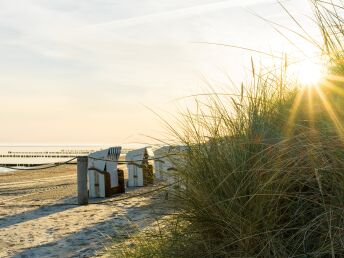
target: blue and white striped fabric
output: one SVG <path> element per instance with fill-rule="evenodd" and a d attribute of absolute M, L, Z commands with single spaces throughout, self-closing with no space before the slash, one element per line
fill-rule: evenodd
<path fill-rule="evenodd" d="M 117 160 L 119 159 L 122 147 L 118 146 L 119 147 L 112 147 L 108 149 L 108 158 L 115 161 L 119 161 Z"/>

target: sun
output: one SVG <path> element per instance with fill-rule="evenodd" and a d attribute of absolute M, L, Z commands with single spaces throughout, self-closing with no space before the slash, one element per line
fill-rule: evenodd
<path fill-rule="evenodd" d="M 325 70 L 324 66 L 321 65 L 310 61 L 307 61 L 302 63 L 298 69 L 298 76 L 299 82 L 303 85 L 301 86 L 311 87 L 318 86 L 325 76 Z"/>

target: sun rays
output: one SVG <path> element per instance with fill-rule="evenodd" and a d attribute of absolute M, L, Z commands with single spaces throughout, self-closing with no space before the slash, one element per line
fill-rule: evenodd
<path fill-rule="evenodd" d="M 306 122 L 306 126 L 312 131 L 315 132 L 317 119 L 324 119 L 325 123 L 332 123 L 336 131 L 336 133 L 342 140 L 344 143 L 344 129 L 343 122 L 340 115 L 341 110 L 336 107 L 334 101 L 337 98 L 344 98 L 344 89 L 337 84 L 344 82 L 344 78 L 340 76 L 328 75 L 324 76 L 319 67 L 317 68 L 313 67 L 309 67 L 303 71 L 307 72 L 302 79 L 303 83 L 297 94 L 289 114 L 286 133 L 289 138 L 291 136 L 298 122 Z M 300 120 L 296 119 L 300 114 L 303 118 Z M 310 78 L 312 74 L 315 78 Z M 305 84 L 307 80 L 309 84 Z M 317 70 L 319 73 L 315 74 Z"/>
<path fill-rule="evenodd" d="M 309 87 L 313 87 L 319 84 L 325 76 L 326 75 L 325 66 L 322 65 L 308 60 L 300 64 L 298 77 L 300 82 L 303 86 Z"/>

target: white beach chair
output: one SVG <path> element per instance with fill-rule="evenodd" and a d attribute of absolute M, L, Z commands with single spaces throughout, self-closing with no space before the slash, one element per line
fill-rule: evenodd
<path fill-rule="evenodd" d="M 152 159 L 154 158 L 154 154 L 150 147 L 142 148 L 130 151 L 126 154 L 126 159 L 128 171 L 128 187 L 144 186 L 153 183 L 153 178 L 154 168 Z"/>
<path fill-rule="evenodd" d="M 112 147 L 107 149 L 89 154 L 88 164 L 89 192 L 89 197 L 106 197 L 111 196 L 114 191 L 119 185 L 117 169 L 118 162 L 120 155 L 121 151 L 121 147 Z"/>

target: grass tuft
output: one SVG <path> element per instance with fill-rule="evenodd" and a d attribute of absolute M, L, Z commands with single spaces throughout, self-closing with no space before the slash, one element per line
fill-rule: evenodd
<path fill-rule="evenodd" d="M 177 217 L 168 222 L 175 226 L 156 237 L 135 246 L 126 255 L 132 257 L 338 257 L 344 256 L 344 94 L 343 77 L 344 73 L 343 40 L 344 34 L 343 13 L 344 7 L 340 2 L 312 0 L 314 11 L 323 39 L 320 49 L 328 62 L 329 74 L 321 84 L 314 87 L 302 87 L 286 77 L 287 62 L 283 62 L 282 68 L 279 73 L 273 72 L 258 71 L 252 61 L 252 79 L 250 84 L 242 85 L 239 95 L 208 94 L 204 103 L 197 100 L 197 108 L 195 112 L 186 112 L 179 121 L 179 130 L 173 128 L 173 133 L 182 144 L 187 146 L 187 151 L 183 155 L 184 162 L 178 168 L 178 176 L 185 186 L 175 192 L 180 211 Z"/>

